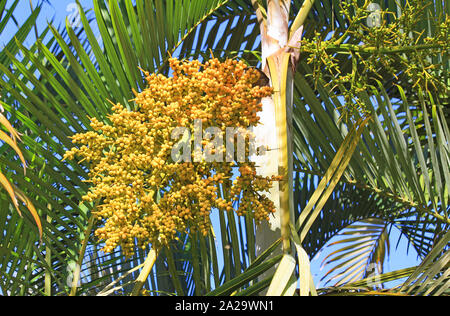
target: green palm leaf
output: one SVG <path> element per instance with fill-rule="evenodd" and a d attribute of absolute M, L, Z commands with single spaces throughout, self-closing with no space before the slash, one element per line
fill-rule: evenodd
<path fill-rule="evenodd" d="M 321 279 L 328 279 L 327 283 L 334 282 L 334 286 L 340 286 L 346 283 L 351 283 L 363 278 L 370 274 L 382 274 L 386 256 L 389 252 L 388 228 L 383 220 L 377 219 L 367 219 L 349 226 L 342 232 L 337 235 L 342 237 L 337 241 L 328 245 L 336 250 L 323 259 L 322 266 L 332 267 Z"/>

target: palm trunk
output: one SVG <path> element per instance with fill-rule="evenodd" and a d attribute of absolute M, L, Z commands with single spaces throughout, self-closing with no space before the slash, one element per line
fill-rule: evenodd
<path fill-rule="evenodd" d="M 267 11 L 255 0 L 253 2 L 260 25 L 262 48 L 262 70 L 269 78 L 274 91 L 273 97 L 262 99 L 263 109 L 261 115 L 261 125 L 255 129 L 256 138 L 259 143 L 269 147 L 269 151 L 264 156 L 257 158 L 258 171 L 262 176 L 282 175 L 284 180 L 275 185 L 270 193 L 271 198 L 277 208 L 277 212 L 268 224 L 261 225 L 257 228 L 256 239 L 257 250 L 261 252 L 274 242 L 281 236 L 284 253 L 290 253 L 290 230 L 289 225 L 293 212 L 293 177 L 292 117 L 293 99 L 293 75 L 298 62 L 300 43 L 304 18 L 295 20 L 293 26 L 289 30 L 289 22 L 290 0 L 267 0 Z M 312 1 L 306 0 L 299 16 L 306 16 L 305 12 L 309 11 Z"/>

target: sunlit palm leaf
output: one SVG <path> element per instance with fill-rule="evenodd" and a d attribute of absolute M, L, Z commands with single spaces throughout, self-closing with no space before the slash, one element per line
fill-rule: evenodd
<path fill-rule="evenodd" d="M 0 257 L 2 261 L 2 274 L 6 275 L 10 274 L 12 275 L 25 270 L 29 265 L 28 258 L 34 255 L 29 241 L 33 239 L 31 226 L 26 226 L 34 220 L 39 232 L 39 238 L 42 238 L 42 227 L 41 220 L 32 202 L 22 190 L 14 184 L 15 180 L 10 178 L 9 174 L 0 173 L 0 181 L 4 189 L 7 191 L 12 203 L 4 203 L 2 208 L 5 215 L 2 219 L 2 225 L 4 229 L 19 229 L 23 224 L 23 218 L 19 219 L 15 216 L 8 215 L 9 211 L 13 210 L 8 206 L 13 206 L 20 216 L 24 216 L 21 210 L 23 201 L 28 211 L 25 215 L 31 214 L 33 220 L 26 219 L 26 223 L 24 228 L 26 236 L 18 243 L 13 239 L 7 242 L 8 238 L 12 236 L 17 237 L 16 235 L 6 233 L 0 244 L 3 253 Z M 17 142 L 21 140 L 20 135 L 5 116 L 3 114 L 4 109 L 7 105 L 3 101 L 9 101 L 8 97 L 8 93 L 3 87 L 0 91 L 1 102 L 0 126 L 8 131 L 11 136 L 0 130 L 0 139 L 5 143 L 2 147 L 2 155 L 8 159 L 13 166 L 17 175 L 23 175 L 26 171 L 27 163 L 21 149 Z M 39 5 L 30 15 L 5 46 L 0 52 L 0 64 L 2 68 L 9 67 L 11 61 L 7 53 L 10 51 L 17 53 L 19 49 L 15 41 L 24 41 L 27 37 L 36 21 L 41 8 Z M 0 30 L 4 30 L 7 25 L 12 22 L 14 11 L 19 1 L 14 1 L 5 12 L 7 1 L 3 1 L 0 7 Z M 5 282 L 0 286 L 2 293 L 13 293 L 17 290 L 16 283 L 11 279 L 5 276 Z M 23 277 L 29 280 L 32 274 L 30 269 Z M 6 170 L 11 171 L 11 169 L 2 164 L 2 172 Z M 29 285 L 22 287 L 22 291 L 28 291 Z M 8 146 L 13 149 L 13 152 L 5 148 Z M 18 154 L 19 160 L 13 156 Z M 8 284 L 12 284 L 12 289 Z M 3 71 L 0 75 L 3 77 Z M 14 258 L 10 256 L 14 254 Z"/>
<path fill-rule="evenodd" d="M 341 237 L 338 241 L 332 243 L 328 246 L 336 250 L 323 259 L 322 266 L 327 268 L 332 267 L 322 278 L 322 280 L 327 279 L 326 284 L 333 283 L 335 287 L 354 282 L 365 277 L 369 274 L 382 274 L 386 256 L 389 250 L 388 228 L 385 222 L 379 219 L 367 219 L 348 226 L 344 231 L 337 235 Z"/>
<path fill-rule="evenodd" d="M 450 233 L 448 230 L 440 239 L 418 267 L 403 284 L 399 291 L 412 295 L 433 295 L 437 296 L 450 294 L 450 268 L 449 264 L 450 260 L 450 250 L 447 248 L 450 240 Z"/>

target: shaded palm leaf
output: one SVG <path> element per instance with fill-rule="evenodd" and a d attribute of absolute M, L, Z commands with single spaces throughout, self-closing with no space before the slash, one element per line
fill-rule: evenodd
<path fill-rule="evenodd" d="M 448 176 L 448 171 L 443 171 L 434 176 L 435 185 L 423 185 L 427 182 L 420 180 L 426 178 L 431 170 L 439 170 L 448 168 L 448 154 L 444 144 L 448 142 L 443 127 L 437 130 L 437 137 L 430 129 L 427 134 L 428 148 L 417 146 L 411 148 L 409 144 L 419 141 L 413 123 L 408 126 L 413 132 L 408 140 L 399 126 L 397 116 L 389 99 L 381 85 L 374 92 L 374 98 L 363 94 L 364 101 L 381 117 L 375 119 L 363 133 L 363 140 L 359 145 L 358 153 L 352 159 L 345 177 L 347 182 L 403 205 L 406 214 L 418 216 L 427 213 L 428 220 L 420 223 L 424 228 L 430 225 L 436 228 L 436 233 L 445 229 L 448 224 L 447 195 L 447 187 L 439 176 Z M 302 75 L 297 74 L 296 86 L 299 96 L 294 114 L 295 127 L 299 133 L 295 136 L 296 154 L 301 171 L 323 174 L 335 152 L 347 132 L 347 128 L 339 119 L 339 110 L 342 106 L 341 101 L 323 86 L 319 85 L 317 91 Z M 444 166 L 435 159 L 423 160 L 420 167 L 420 161 L 424 151 L 433 157 L 437 157 L 437 148 L 440 148 L 439 155 Z M 431 244 L 415 244 L 419 252 Z M 438 109 L 442 106 L 436 105 L 435 117 L 441 122 Z M 300 65 L 306 73 L 311 71 L 305 64 Z M 398 208 L 392 210 L 391 215 L 398 216 Z M 408 113 L 408 104 L 403 103 L 402 107 Z M 421 174 L 416 171 L 421 167 L 425 171 Z M 416 234 L 421 229 L 415 229 Z M 312 129 L 317 132 L 311 134 Z M 413 122 L 412 116 L 409 122 Z M 423 111 L 427 113 L 424 106 Z"/>

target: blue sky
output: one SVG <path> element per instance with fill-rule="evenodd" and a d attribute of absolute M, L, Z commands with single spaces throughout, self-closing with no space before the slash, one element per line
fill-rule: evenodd
<path fill-rule="evenodd" d="M 66 18 L 71 18 L 76 17 L 76 10 L 75 1 L 71 0 L 49 0 L 50 4 L 44 3 L 41 17 L 38 22 L 38 29 L 41 30 L 46 26 L 47 21 L 54 19 L 54 25 L 57 27 L 64 24 Z M 412 266 L 417 264 L 417 260 L 415 251 L 411 249 L 408 254 L 406 239 L 402 238 L 396 249 L 399 236 L 399 232 L 393 229 L 391 244 L 391 252 L 390 259 L 386 265 L 386 270 L 391 271 Z M 311 260 L 312 270 L 316 286 L 324 285 L 320 283 L 320 276 L 327 270 L 321 271 L 320 266 L 322 261 L 331 250 L 326 249 Z M 30 3 L 26 0 L 20 0 L 18 7 L 15 12 L 15 17 L 19 23 L 22 23 L 30 13 Z M 0 36 L 0 47 L 2 47 L 13 35 L 16 30 L 15 26 L 11 23 Z M 81 5 L 86 9 L 92 7 L 92 0 L 80 0 Z M 26 42 L 26 46 L 30 45 L 34 40 L 33 31 Z M 40 1 L 32 0 L 33 6 L 36 6 Z M 220 236 L 217 236 L 220 242 Z"/>
<path fill-rule="evenodd" d="M 47 21 L 54 21 L 54 25 L 57 27 L 65 23 L 66 18 L 70 19 L 76 16 L 76 2 L 73 0 L 49 0 L 48 3 L 44 2 L 41 13 L 41 15 L 38 20 L 37 25 L 39 31 L 43 30 L 47 25 Z M 23 23 L 30 14 L 30 2 L 27 0 L 20 0 L 14 13 L 15 18 L 19 24 Z M 17 28 L 14 23 L 12 20 L 0 35 L 0 48 L 14 35 Z M 80 3 L 85 9 L 92 8 L 92 0 L 80 0 Z M 34 41 L 34 31 L 32 31 L 28 39 L 24 44 L 28 45 Z M 32 0 L 33 9 L 43 0 Z M 10 0 L 7 0 L 7 9 L 14 2 Z"/>

